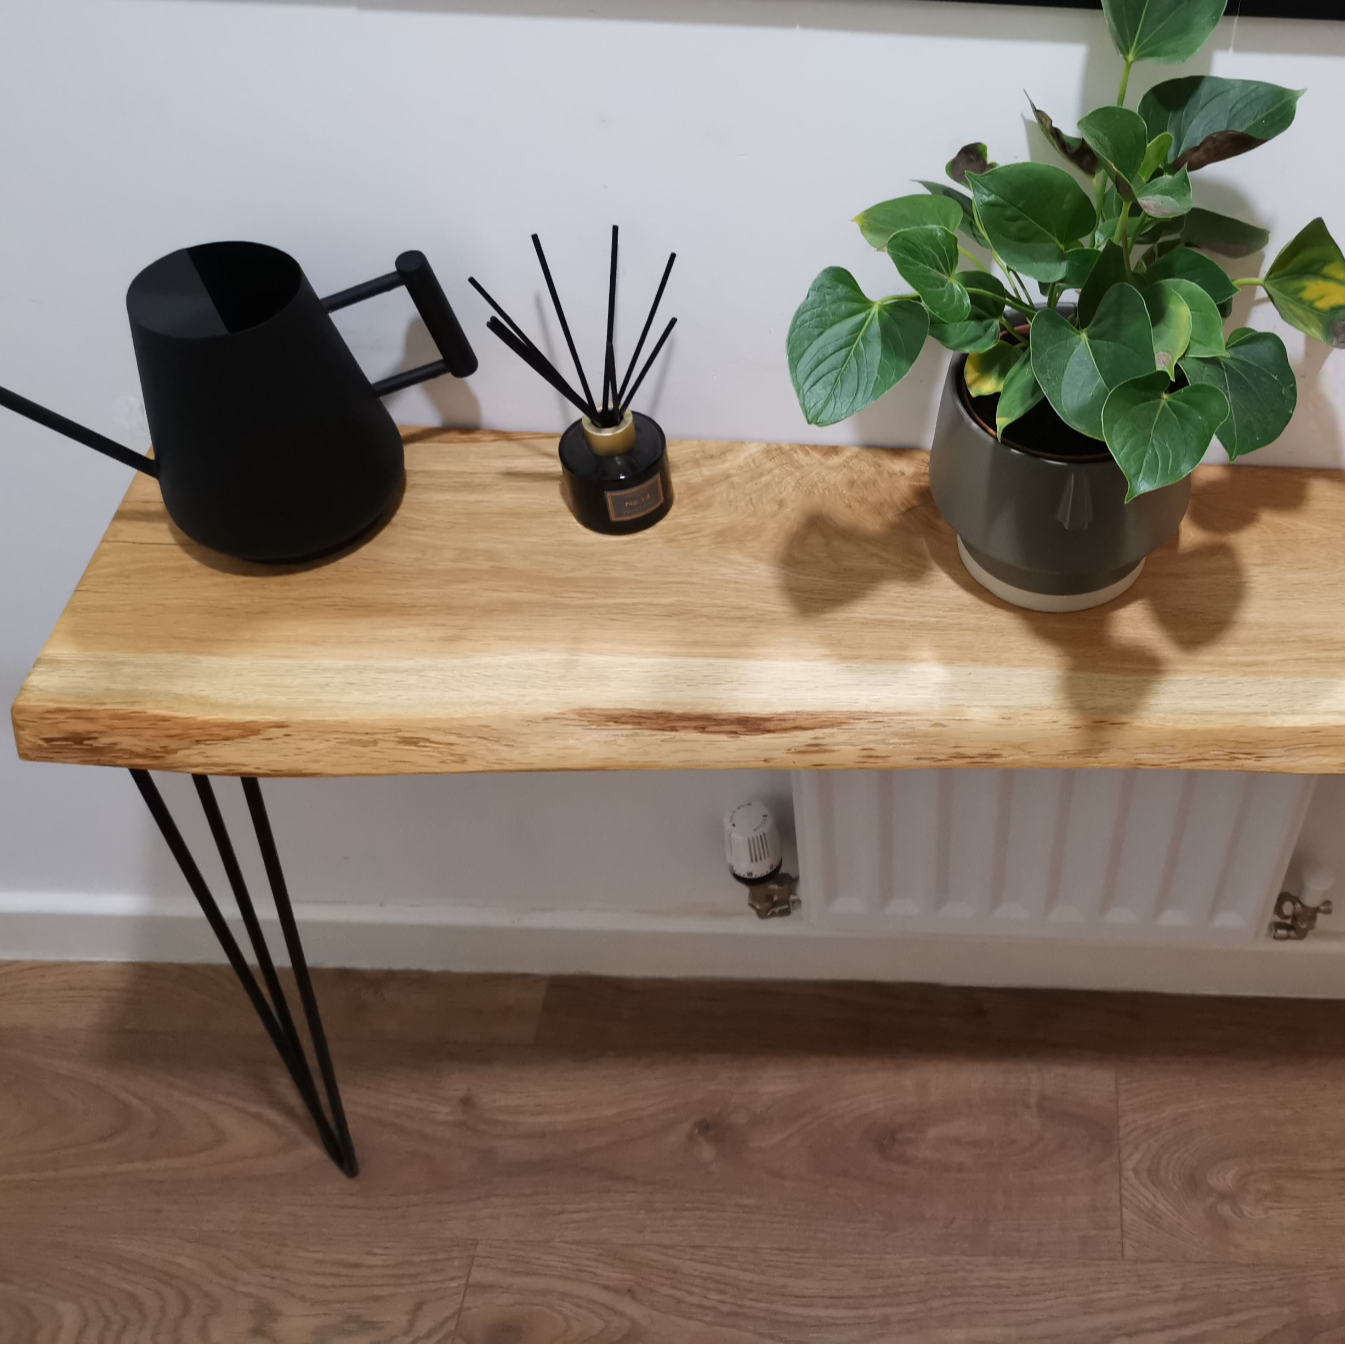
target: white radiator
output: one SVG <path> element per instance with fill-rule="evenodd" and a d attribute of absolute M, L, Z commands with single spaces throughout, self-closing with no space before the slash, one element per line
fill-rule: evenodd
<path fill-rule="evenodd" d="M 808 919 L 825 927 L 894 932 L 1055 935 L 1070 938 L 1248 943 L 1263 936 L 1317 779 L 1313 776 L 1187 771 L 952 769 L 897 771 L 800 771 L 792 773 L 801 894 Z"/>

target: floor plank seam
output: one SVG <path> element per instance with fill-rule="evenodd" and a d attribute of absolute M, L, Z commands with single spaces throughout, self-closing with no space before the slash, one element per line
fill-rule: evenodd
<path fill-rule="evenodd" d="M 1125 1261 L 1129 1259 L 1126 1238 L 1125 1219 L 1124 1164 L 1124 1151 L 1121 1109 L 1119 1072 L 1113 1067 L 1112 1072 L 1115 1112 L 1117 1203 L 1120 1260 Z"/>
<path fill-rule="evenodd" d="M 476 1262 L 480 1239 L 473 1239 L 471 1253 L 467 1270 L 464 1277 L 462 1290 L 450 1337 L 454 1341 L 460 1340 L 460 1329 L 462 1315 Z"/>

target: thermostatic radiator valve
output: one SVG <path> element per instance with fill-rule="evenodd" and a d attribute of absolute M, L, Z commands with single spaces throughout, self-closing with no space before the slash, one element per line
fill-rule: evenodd
<path fill-rule="evenodd" d="M 1332 902 L 1324 896 L 1334 884 L 1334 873 L 1314 864 L 1304 869 L 1301 879 L 1301 892 L 1297 895 L 1284 890 L 1275 902 L 1275 917 L 1270 924 L 1270 933 L 1276 941 L 1303 940 L 1315 929 L 1319 915 L 1332 915 Z"/>
<path fill-rule="evenodd" d="M 725 848 L 728 865 L 734 878 L 747 887 L 749 904 L 761 919 L 790 915 L 801 903 L 796 893 L 798 878 L 782 872 L 783 854 L 777 825 L 768 808 L 758 800 L 738 806 L 725 817 Z"/>

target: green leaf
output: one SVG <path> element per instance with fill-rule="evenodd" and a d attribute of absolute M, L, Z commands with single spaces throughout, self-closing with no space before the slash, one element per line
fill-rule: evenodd
<path fill-rule="evenodd" d="M 923 186 L 931 193 L 957 203 L 962 213 L 962 220 L 958 227 L 962 233 L 972 241 L 983 246 L 988 246 L 988 241 L 975 218 L 974 204 L 970 196 L 954 187 L 931 181 L 919 180 L 919 185 Z"/>
<path fill-rule="evenodd" d="M 1004 387 L 1006 375 L 1024 358 L 1025 347 L 999 343 L 987 350 L 969 355 L 965 365 L 964 378 L 969 392 L 974 396 L 986 396 L 1000 394 Z"/>
<path fill-rule="evenodd" d="M 1218 357 L 1225 353 L 1226 349 L 1223 333 L 1223 320 L 1214 302 L 1205 290 L 1194 282 L 1178 278 L 1155 281 L 1146 294 L 1154 291 L 1175 293 L 1182 299 L 1190 311 L 1191 327 L 1188 349 L 1193 356 Z"/>
<path fill-rule="evenodd" d="M 965 270 L 958 273 L 958 280 L 967 291 L 970 303 L 970 315 L 966 320 L 955 323 L 931 322 L 929 334 L 949 349 L 968 352 L 986 351 L 998 341 L 1001 331 L 1000 317 L 1009 298 L 998 278 L 978 270 Z"/>
<path fill-rule="evenodd" d="M 1056 166 L 1029 162 L 1007 165 L 982 175 L 970 174 L 968 178 L 975 200 L 978 219 L 998 255 L 1011 268 L 1042 282 L 1062 280 L 1067 268 L 1067 250 L 1092 231 L 1096 220 L 1094 207 L 1071 174 Z"/>
<path fill-rule="evenodd" d="M 904 229 L 926 226 L 939 226 L 951 230 L 957 229 L 962 221 L 962 209 L 957 203 L 940 196 L 913 194 L 880 203 L 856 216 L 854 221 L 860 228 L 865 239 L 878 250 L 884 250 L 892 235 Z"/>
<path fill-rule="evenodd" d="M 1191 171 L 1251 150 L 1284 131 L 1292 123 L 1302 90 L 1292 90 L 1260 81 L 1227 79 L 1215 76 L 1191 76 L 1159 83 L 1141 98 L 1138 109 L 1152 136 L 1167 131 L 1173 136 L 1171 151 L 1174 168 L 1188 167 Z"/>
<path fill-rule="evenodd" d="M 1133 187 L 1145 159 L 1149 137 L 1144 121 L 1137 113 L 1121 107 L 1105 106 L 1095 110 L 1080 120 L 1079 129 L 1115 181 L 1123 197 L 1129 199 L 1133 194 Z"/>
<path fill-rule="evenodd" d="M 1172 135 L 1166 131 L 1159 134 L 1149 141 L 1139 174 L 1140 179 L 1146 181 L 1161 167 L 1166 164 L 1172 143 Z"/>
<path fill-rule="evenodd" d="M 1060 417 L 1083 433 L 1102 439 L 1102 408 L 1111 389 L 1128 380 L 1153 372 L 1156 366 L 1149 318 L 1143 298 L 1135 287 L 1121 282 L 1110 287 L 1102 298 L 1086 331 L 1079 331 L 1057 312 L 1041 309 L 1033 319 L 1031 331 L 1031 355 L 1034 374 Z"/>
<path fill-rule="evenodd" d="M 1183 279 L 1199 285 L 1209 296 L 1217 306 L 1229 303 L 1238 294 L 1238 289 L 1219 265 L 1210 258 L 1187 247 L 1179 246 L 1155 260 L 1145 268 L 1143 279 L 1149 283 L 1164 279 Z"/>
<path fill-rule="evenodd" d="M 1146 215 L 1162 218 L 1182 216 L 1192 209 L 1191 187 L 1187 170 L 1184 166 L 1174 174 L 1158 176 L 1149 182 L 1137 185 L 1135 189 L 1136 201 Z"/>
<path fill-rule="evenodd" d="M 1005 377 L 996 412 L 996 433 L 1002 440 L 1005 429 L 1020 418 L 1043 398 L 1044 394 L 1035 376 L 1030 358 L 1014 363 Z"/>
<path fill-rule="evenodd" d="M 1283 341 L 1275 334 L 1241 327 L 1228 338 L 1226 357 L 1216 359 L 1186 358 L 1181 366 L 1191 383 L 1217 387 L 1226 397 L 1231 411 L 1216 433 L 1231 461 L 1271 443 L 1281 434 L 1296 411 L 1297 384 Z"/>
<path fill-rule="evenodd" d="M 1184 242 L 1191 246 L 1232 258 L 1240 258 L 1261 251 L 1270 239 L 1268 231 L 1221 214 L 1198 207 L 1193 209 L 1183 218 L 1180 234 Z"/>
<path fill-rule="evenodd" d="M 1152 325 L 1152 344 L 1158 368 L 1170 376 L 1174 375 L 1177 362 L 1186 351 L 1190 342 L 1192 327 L 1191 311 L 1181 294 L 1174 287 L 1157 285 L 1144 292 L 1144 300 Z"/>
<path fill-rule="evenodd" d="M 965 320 L 971 312 L 969 296 L 957 277 L 959 255 L 955 232 L 940 225 L 903 229 L 888 240 L 887 251 L 900 273 L 922 299 L 932 319 L 946 323 L 956 323 Z"/>
<path fill-rule="evenodd" d="M 928 316 L 922 304 L 911 298 L 868 299 L 848 271 L 834 267 L 821 271 L 792 319 L 787 340 L 787 354 L 792 380 L 805 418 L 813 425 L 832 425 L 869 405 L 905 376 L 921 350 L 928 328 Z"/>
<path fill-rule="evenodd" d="M 1345 348 L 1345 257 L 1327 229 L 1322 218 L 1318 217 L 1302 230 L 1279 254 L 1266 274 L 1263 284 L 1280 314 L 1290 324 L 1310 336 L 1339 348 Z"/>
<path fill-rule="evenodd" d="M 1090 248 L 1074 248 L 1067 253 L 1065 272 L 1059 283 L 1065 289 L 1081 289 L 1087 282 L 1102 255 L 1099 250 Z"/>
<path fill-rule="evenodd" d="M 1195 54 L 1211 34 L 1224 11 L 1226 0 L 1102 0 L 1109 32 L 1118 52 L 1127 61 L 1149 60 L 1166 64 L 1179 64 Z"/>
<path fill-rule="evenodd" d="M 985 173 L 998 166 L 988 160 L 988 149 L 984 143 L 974 142 L 962 147 L 954 157 L 945 166 L 946 175 L 954 182 L 961 186 L 968 186 L 967 173 Z"/>
<path fill-rule="evenodd" d="M 1193 385 L 1173 391 L 1165 373 L 1155 373 L 1119 385 L 1108 394 L 1102 416 L 1106 444 L 1128 480 L 1127 502 L 1142 493 L 1174 483 L 1188 475 L 1201 460 L 1217 428 L 1229 415 L 1229 403 L 1221 390 L 1211 385 Z"/>
<path fill-rule="evenodd" d="M 1094 247 L 1101 247 L 1115 237 L 1118 223 L 1124 204 L 1112 180 L 1108 176 L 1104 184 L 1101 211 L 1092 239 Z"/>
<path fill-rule="evenodd" d="M 1049 115 L 1037 107 L 1029 98 L 1036 121 L 1048 140 L 1064 158 L 1090 177 L 1096 172 L 1098 166 L 1097 157 L 1092 148 L 1080 137 L 1067 136 L 1058 129 Z"/>
<path fill-rule="evenodd" d="M 1116 284 L 1126 280 L 1125 253 L 1118 243 L 1108 242 L 1101 251 L 1098 262 L 1091 272 L 1086 283 L 1080 293 L 1076 309 L 1076 316 L 1081 327 L 1087 327 L 1091 321 L 1103 296 Z"/>

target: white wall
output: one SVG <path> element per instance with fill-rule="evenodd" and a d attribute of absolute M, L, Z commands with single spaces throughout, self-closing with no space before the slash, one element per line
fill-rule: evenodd
<path fill-rule="evenodd" d="M 482 369 L 467 385 L 444 380 L 397 397 L 392 409 L 403 421 L 559 430 L 566 408 L 484 331 L 485 309 L 464 283 L 469 271 L 553 342 L 527 235 L 541 231 L 585 350 L 598 350 L 608 225 L 622 224 L 623 339 L 629 343 L 668 249 L 680 254 L 664 310 L 681 318 L 669 355 L 644 404 L 676 435 L 927 444 L 942 359 L 934 348 L 883 404 L 830 431 L 809 430 L 797 412 L 782 354 L 789 314 L 823 264 L 846 264 L 878 293 L 894 279 L 847 221 L 857 210 L 931 176 L 960 143 L 985 138 L 1002 160 L 1029 150 L 1021 88 L 1063 122 L 1110 96 L 1118 72 L 1098 14 L 882 0 L 394 0 L 366 5 L 220 0 L 0 0 L 0 381 L 118 438 L 144 443 L 122 294 L 137 269 L 174 247 L 224 236 L 267 240 L 296 254 L 320 292 L 382 273 L 402 247 L 426 250 L 481 353 Z M 741 899 L 719 870 L 718 816 L 725 805 L 764 790 L 788 798 L 782 778 L 754 776 L 566 777 L 293 783 L 274 790 L 298 896 L 335 901 L 448 899 L 577 906 L 632 901 L 728 910 Z M 17 419 L 0 419 L 0 700 L 12 700 L 117 503 L 131 473 Z M 1277 247 L 1318 212 L 1345 237 L 1345 185 L 1326 170 L 1340 118 L 1335 91 L 1345 71 L 1345 24 L 1228 20 L 1196 68 L 1308 87 L 1295 128 L 1270 147 L 1202 174 L 1203 201 L 1265 222 Z M 21 764 L 0 734 L 0 893 L 173 893 L 182 890 L 124 773 Z M 1343 362 L 1289 337 L 1301 378 L 1299 418 L 1262 461 L 1345 465 Z M 340 316 L 371 376 L 426 358 L 429 348 L 404 296 L 389 296 Z M 637 881 L 604 839 L 614 818 L 632 821 L 650 874 Z"/>

